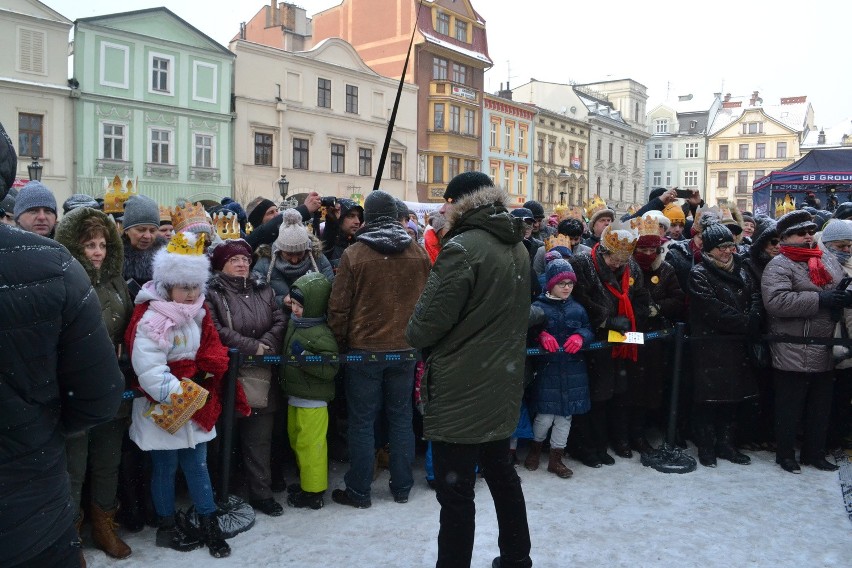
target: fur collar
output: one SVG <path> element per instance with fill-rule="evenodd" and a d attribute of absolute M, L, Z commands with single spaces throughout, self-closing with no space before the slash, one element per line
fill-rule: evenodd
<path fill-rule="evenodd" d="M 447 233 L 451 233 L 454 227 L 458 226 L 461 219 L 465 214 L 473 210 L 486 205 L 493 204 L 495 209 L 500 208 L 505 209 L 505 204 L 508 199 L 508 194 L 500 188 L 491 186 L 486 186 L 463 197 L 456 202 L 447 217 L 446 227 L 448 228 Z"/>

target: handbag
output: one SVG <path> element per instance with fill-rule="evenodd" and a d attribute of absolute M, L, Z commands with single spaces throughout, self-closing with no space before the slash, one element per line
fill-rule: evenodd
<path fill-rule="evenodd" d="M 248 365 L 244 365 L 239 368 L 237 379 L 243 387 L 247 402 L 252 409 L 265 409 L 268 405 L 272 372 L 271 368 L 264 366 Z M 219 294 L 225 308 L 228 327 L 233 330 L 233 325 L 231 313 L 227 300 L 223 295 Z"/>
<path fill-rule="evenodd" d="M 198 384 L 187 378 L 180 378 L 181 388 L 179 392 L 170 394 L 167 402 L 157 403 L 152 404 L 146 414 L 153 420 L 155 424 L 169 433 L 174 434 L 189 421 L 195 412 L 205 405 L 209 392 Z"/>

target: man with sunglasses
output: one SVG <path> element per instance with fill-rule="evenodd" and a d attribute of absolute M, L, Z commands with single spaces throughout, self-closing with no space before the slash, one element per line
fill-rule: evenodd
<path fill-rule="evenodd" d="M 768 318 L 769 335 L 787 335 L 798 337 L 832 338 L 842 308 L 852 307 L 852 292 L 837 287 L 845 273 L 833 254 L 824 254 L 815 241 L 817 226 L 811 214 L 802 209 L 785 214 L 779 219 L 776 227 L 780 240 L 780 253 L 767 264 L 761 280 L 762 295 Z M 826 471 L 833 471 L 839 468 L 825 459 L 825 444 L 833 393 L 834 365 L 831 346 L 784 343 L 770 343 L 775 391 L 775 418 L 777 443 L 776 462 L 787 472 L 800 473 L 799 462 Z M 798 421 L 804 409 L 805 413 L 804 434 L 798 463 L 795 458 L 795 444 Z"/>
<path fill-rule="evenodd" d="M 525 202 L 522 207 L 530 211 L 533 217 L 532 234 L 534 238 L 543 242 L 546 239 L 556 233 L 555 229 L 544 223 L 545 216 L 545 212 L 542 204 L 534 200 L 530 200 Z"/>

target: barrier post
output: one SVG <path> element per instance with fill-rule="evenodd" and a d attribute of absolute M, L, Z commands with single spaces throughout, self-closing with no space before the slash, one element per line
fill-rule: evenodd
<path fill-rule="evenodd" d="M 222 431 L 218 433 L 222 437 L 220 447 L 221 454 L 220 473 L 220 488 L 219 492 L 220 498 L 224 500 L 229 493 L 230 471 L 230 466 L 233 442 L 233 432 L 235 412 L 236 390 L 236 384 L 239 365 L 240 354 L 238 350 L 232 348 L 228 350 L 229 362 L 228 368 L 225 378 L 222 407 L 221 427 Z"/>
<path fill-rule="evenodd" d="M 678 322 L 675 326 L 673 363 L 671 392 L 670 397 L 670 406 L 667 429 L 666 442 L 670 447 L 675 446 L 676 440 L 677 406 L 678 408 L 680 380 L 682 368 L 683 352 L 686 324 L 682 322 Z"/>

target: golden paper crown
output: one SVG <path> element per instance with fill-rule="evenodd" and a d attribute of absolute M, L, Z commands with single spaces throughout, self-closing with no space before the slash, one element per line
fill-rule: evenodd
<path fill-rule="evenodd" d="M 179 205 L 175 207 L 171 214 L 172 224 L 174 228 L 175 232 L 180 232 L 193 225 L 200 224 L 209 224 L 206 212 L 203 206 L 199 203 L 193 204 L 189 203 L 185 203 L 183 207 Z"/>
<path fill-rule="evenodd" d="M 172 222 L 172 213 L 170 208 L 166 206 L 159 206 L 159 210 L 160 220 L 161 223 L 167 222 L 171 224 Z"/>
<path fill-rule="evenodd" d="M 631 220 L 631 225 L 634 230 L 637 231 L 639 237 L 646 235 L 650 235 L 659 236 L 659 228 L 660 224 L 658 219 L 654 214 L 646 213 L 641 217 L 635 218 Z"/>
<path fill-rule="evenodd" d="M 167 246 L 167 252 L 174 254 L 196 256 L 204 254 L 205 235 L 202 233 L 197 234 L 194 244 L 187 238 L 186 234 L 177 232 L 170 240 Z"/>
<path fill-rule="evenodd" d="M 124 183 L 119 176 L 116 175 L 110 183 L 105 177 L 104 189 L 105 191 L 103 209 L 104 213 L 120 214 L 124 212 L 124 205 L 127 200 L 138 193 L 138 177 L 136 183 L 128 177 Z"/>
<path fill-rule="evenodd" d="M 545 251 L 548 251 L 557 246 L 563 246 L 571 250 L 572 248 L 572 244 L 570 239 L 567 235 L 557 234 L 545 240 Z"/>
<path fill-rule="evenodd" d="M 213 215 L 213 225 L 218 236 L 223 240 L 236 239 L 240 239 L 240 229 L 237 215 L 232 212 L 218 212 Z"/>
<path fill-rule="evenodd" d="M 613 257 L 623 259 L 629 258 L 633 254 L 638 238 L 636 231 L 631 228 L 630 224 L 617 221 L 607 226 L 601 235 L 601 246 L 611 253 Z"/>
<path fill-rule="evenodd" d="M 552 213 L 558 217 L 556 218 L 560 221 L 564 219 L 566 215 L 568 210 L 568 206 L 561 204 L 555 206 Z"/>
<path fill-rule="evenodd" d="M 796 210 L 796 206 L 794 201 L 789 193 L 787 193 L 782 201 L 779 201 L 776 206 L 775 213 L 775 217 L 778 218 L 785 214 Z"/>
<path fill-rule="evenodd" d="M 598 194 L 588 199 L 584 206 L 585 208 L 586 217 L 589 219 L 597 212 L 608 207 L 605 202 Z"/>
<path fill-rule="evenodd" d="M 641 208 L 641 205 L 635 204 L 631 204 L 627 209 L 627 214 L 632 216 L 633 215 Z"/>
<path fill-rule="evenodd" d="M 572 206 L 568 206 L 565 215 L 564 219 L 572 218 L 585 222 L 583 214 L 584 212 L 583 208 L 579 206 L 574 205 Z"/>

